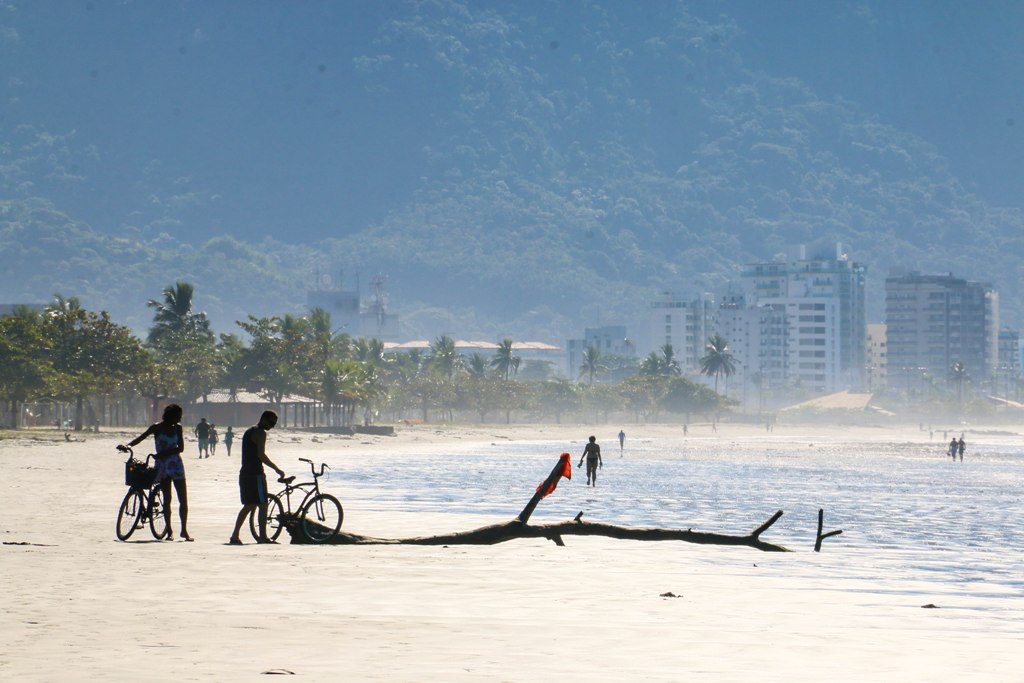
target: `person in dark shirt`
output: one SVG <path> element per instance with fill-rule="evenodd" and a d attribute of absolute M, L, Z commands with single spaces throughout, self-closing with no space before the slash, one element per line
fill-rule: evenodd
<path fill-rule="evenodd" d="M 229 540 L 231 545 L 241 545 L 240 534 L 241 527 L 254 510 L 258 510 L 259 539 L 257 543 L 274 543 L 267 536 L 267 482 L 263 465 L 269 465 L 280 477 L 284 477 L 284 471 L 274 464 L 266 454 L 265 449 L 267 432 L 275 426 L 278 420 L 277 414 L 268 410 L 263 413 L 258 424 L 246 430 L 241 441 L 241 468 L 239 474 L 240 499 L 242 506 L 237 517 L 233 533 Z"/>
<path fill-rule="evenodd" d="M 199 459 L 203 458 L 204 456 L 209 457 L 209 446 L 208 442 L 210 426 L 206 418 L 204 416 L 194 429 L 194 433 L 198 439 Z"/>
<path fill-rule="evenodd" d="M 589 436 L 589 442 L 585 447 L 577 467 L 581 467 L 585 456 L 587 463 L 587 485 L 591 485 L 596 486 L 597 472 L 599 468 L 603 468 L 603 463 L 601 457 L 600 447 L 596 442 L 596 436 Z"/>

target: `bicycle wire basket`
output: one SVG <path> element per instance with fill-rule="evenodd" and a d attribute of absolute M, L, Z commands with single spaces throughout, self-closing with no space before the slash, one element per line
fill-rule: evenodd
<path fill-rule="evenodd" d="M 156 470 L 152 467 L 147 467 L 145 462 L 133 458 L 128 460 L 125 465 L 125 482 L 127 486 L 139 489 L 147 489 L 152 485 L 156 475 Z"/>

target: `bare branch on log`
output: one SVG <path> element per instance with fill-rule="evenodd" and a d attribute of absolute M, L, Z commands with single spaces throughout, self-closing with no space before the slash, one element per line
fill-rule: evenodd
<path fill-rule="evenodd" d="M 843 533 L 843 530 L 835 530 L 822 534 L 823 524 L 823 517 L 824 513 L 823 509 L 819 509 L 818 514 L 818 518 L 816 540 L 814 548 L 814 552 L 820 552 L 822 541 L 826 538 Z"/>

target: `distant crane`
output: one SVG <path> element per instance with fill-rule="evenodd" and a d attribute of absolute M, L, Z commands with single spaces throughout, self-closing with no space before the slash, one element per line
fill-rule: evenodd
<path fill-rule="evenodd" d="M 373 301 L 369 304 L 368 310 L 373 313 L 376 319 L 378 330 L 384 327 L 386 320 L 386 298 L 384 292 L 384 286 L 387 279 L 384 274 L 378 274 L 372 279 L 373 291 Z"/>

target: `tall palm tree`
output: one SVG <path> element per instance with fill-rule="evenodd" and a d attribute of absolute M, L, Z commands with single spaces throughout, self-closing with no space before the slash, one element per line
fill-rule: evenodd
<path fill-rule="evenodd" d="M 431 347 L 431 364 L 436 368 L 450 381 L 460 363 L 460 359 L 456 350 L 454 340 L 446 335 L 442 335 L 435 340 Z"/>
<path fill-rule="evenodd" d="M 589 345 L 583 355 L 583 361 L 579 369 L 579 378 L 586 374 L 589 378 L 588 384 L 592 386 L 596 375 L 608 369 L 603 360 L 599 349 L 594 345 Z"/>
<path fill-rule="evenodd" d="M 715 376 L 715 392 L 718 393 L 718 382 L 719 376 L 723 375 L 727 378 L 736 372 L 736 360 L 729 350 L 728 341 L 718 333 L 709 338 L 705 347 L 706 355 L 700 359 L 701 373 L 707 376 Z"/>
<path fill-rule="evenodd" d="M 163 288 L 163 301 L 152 299 L 147 302 L 147 306 L 155 309 L 154 324 L 149 333 L 148 340 L 151 344 L 170 332 L 198 332 L 212 337 L 209 322 L 204 312 L 196 313 L 192 311 L 194 288 L 190 283 L 179 281 L 174 285 Z"/>
<path fill-rule="evenodd" d="M 515 355 L 513 349 L 513 341 L 507 337 L 499 345 L 490 363 L 506 381 L 517 372 L 521 358 Z"/>

